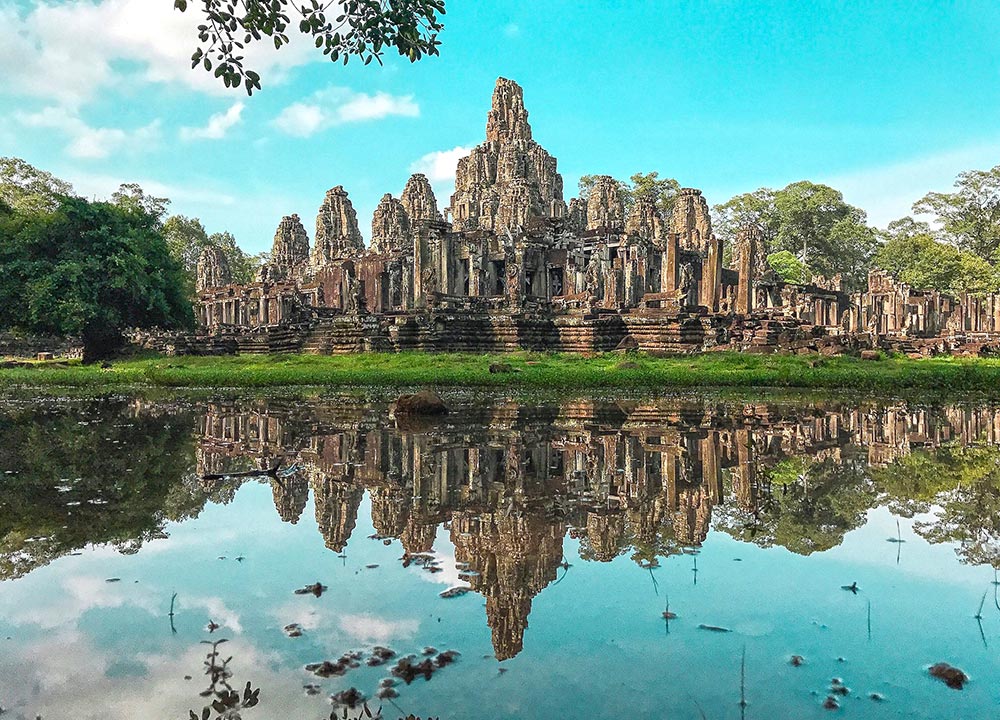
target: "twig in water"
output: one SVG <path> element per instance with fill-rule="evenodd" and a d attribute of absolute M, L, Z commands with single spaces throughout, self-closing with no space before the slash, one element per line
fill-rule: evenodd
<path fill-rule="evenodd" d="M 746 650 L 746 645 L 744 644 L 742 649 L 741 668 L 740 691 L 740 698 L 741 718 L 745 718 L 745 710 L 747 706 L 745 695 L 745 672 Z"/>
<path fill-rule="evenodd" d="M 648 569 L 654 589 L 654 593 L 658 596 L 658 584 L 653 571 L 654 568 L 651 565 Z"/>
<path fill-rule="evenodd" d="M 976 615 L 974 617 L 975 619 L 980 620 L 982 619 L 982 610 L 984 606 L 986 597 L 987 595 L 987 591 L 984 591 L 979 608 Z"/>
<path fill-rule="evenodd" d="M 173 634 L 177 633 L 174 623 L 174 607 L 177 594 L 176 592 L 172 595 L 169 614 L 170 622 L 171 629 Z"/>
<path fill-rule="evenodd" d="M 871 602 L 869 598 L 867 601 L 867 625 L 868 641 L 870 642 L 872 637 L 871 622 Z"/>

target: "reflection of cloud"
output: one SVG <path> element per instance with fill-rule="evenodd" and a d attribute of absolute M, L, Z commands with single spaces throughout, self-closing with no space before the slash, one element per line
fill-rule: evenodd
<path fill-rule="evenodd" d="M 242 633 L 243 631 L 239 616 L 236 612 L 228 608 L 223 600 L 217 597 L 186 597 L 182 599 L 178 598 L 179 607 L 184 609 L 203 608 L 207 613 L 206 624 L 210 619 L 223 628 L 228 628 L 237 633 Z"/>
<path fill-rule="evenodd" d="M 158 614 L 160 601 L 149 588 L 129 583 L 108 583 L 103 577 L 77 575 L 65 578 L 59 587 L 50 588 L 48 593 L 32 592 L 29 586 L 25 587 L 26 594 L 31 597 L 30 601 L 20 601 L 15 595 L 2 605 L 4 615 L 17 624 L 31 624 L 47 630 L 75 624 L 87 611 L 106 608 L 135 607 L 154 615 Z"/>
<path fill-rule="evenodd" d="M 282 627 L 292 623 L 298 623 L 305 631 L 312 631 L 328 624 L 329 620 L 327 614 L 317 609 L 315 603 L 291 601 L 273 608 L 269 612 L 270 616 Z"/>
<path fill-rule="evenodd" d="M 401 639 L 413 637 L 419 628 L 419 623 L 416 619 L 396 620 L 389 620 L 369 614 L 343 616 L 340 620 L 341 629 L 348 634 L 360 641 L 384 643 L 391 639 Z"/>
<path fill-rule="evenodd" d="M 414 566 L 414 571 L 417 572 L 419 577 L 425 581 L 450 587 L 458 585 L 467 585 L 467 582 L 459 577 L 459 571 L 456 566 L 456 560 L 453 554 L 446 554 L 436 551 L 431 553 L 438 562 L 438 567 L 441 568 L 441 572 L 431 573 L 426 571 L 421 568 Z"/>
<path fill-rule="evenodd" d="M 92 639 L 74 630 L 49 637 L 25 649 L 0 655 L 0 670 L 5 686 L 4 707 L 12 711 L 11 717 L 72 718 L 76 720 L 131 720 L 135 718 L 186 718 L 190 709 L 201 709 L 206 701 L 198 694 L 208 686 L 202 667 L 209 646 L 195 643 L 179 649 L 168 641 L 162 653 L 141 653 L 131 656 L 114 654 L 94 645 Z M 278 659 L 273 653 L 261 651 L 240 638 L 221 646 L 227 656 L 232 656 L 233 686 L 251 681 L 255 687 L 266 686 L 268 706 L 295 709 L 294 716 L 305 716 L 297 669 L 283 674 L 274 670 Z M 122 663 L 149 668 L 141 678 L 116 674 L 112 669 Z"/>

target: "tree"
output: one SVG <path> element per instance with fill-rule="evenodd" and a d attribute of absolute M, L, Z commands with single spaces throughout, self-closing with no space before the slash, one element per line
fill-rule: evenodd
<path fill-rule="evenodd" d="M 651 200 L 660 212 L 664 219 L 669 219 L 672 213 L 675 201 L 680 189 L 680 183 L 675 179 L 671 178 L 659 179 L 659 173 L 655 171 L 648 173 L 636 173 L 631 176 L 629 194 L 632 202 L 644 198 Z"/>
<path fill-rule="evenodd" d="M 786 251 L 794 255 L 816 273 L 828 278 L 840 273 L 848 287 L 858 288 L 864 285 L 877 242 L 874 230 L 868 226 L 864 211 L 846 202 L 840 192 L 829 186 L 801 180 L 777 191 L 766 188 L 736 196 L 725 203 L 715 206 L 716 231 L 731 248 L 740 229 L 748 225 L 756 226 L 762 233 L 768 254 Z"/>
<path fill-rule="evenodd" d="M 184 295 L 181 267 L 170 257 L 158 218 L 143 207 L 142 203 L 120 204 L 101 202 L 91 203 L 81 198 L 63 197 L 53 212 L 39 213 L 15 212 L 0 219 L 0 268 L 0 327 L 35 332 L 83 336 L 85 361 L 101 360 L 123 343 L 122 331 L 128 327 L 187 326 L 193 322 L 191 305 Z"/>
<path fill-rule="evenodd" d="M 156 225 L 160 224 L 167 211 L 170 200 L 149 195 L 136 183 L 126 183 L 120 185 L 118 190 L 112 194 L 110 202 L 130 213 L 148 216 Z"/>
<path fill-rule="evenodd" d="M 907 217 L 890 223 L 887 229 L 880 233 L 883 242 L 874 259 L 875 265 L 891 274 L 900 281 L 921 289 L 934 289 L 955 294 L 963 292 L 980 293 L 993 292 L 1000 289 L 1000 273 L 980 256 L 941 241 L 928 224 Z"/>
<path fill-rule="evenodd" d="M 713 228 L 718 237 L 722 239 L 727 249 L 734 247 L 737 235 L 741 229 L 752 226 L 760 230 L 766 247 L 770 248 L 774 241 L 780 222 L 775 204 L 775 191 L 768 188 L 761 188 L 756 191 L 735 196 L 726 202 L 713 207 Z"/>
<path fill-rule="evenodd" d="M 214 233 L 210 237 L 199 218 L 191 218 L 181 215 L 175 215 L 166 219 L 163 225 L 163 234 L 171 255 L 181 266 L 184 272 L 186 290 L 189 296 L 193 296 L 194 292 L 198 260 L 204 248 L 210 246 L 218 246 L 227 257 L 234 282 L 241 284 L 253 282 L 261 262 L 260 256 L 251 256 L 239 248 L 233 235 L 227 231 Z"/>
<path fill-rule="evenodd" d="M 811 273 L 805 264 L 800 261 L 797 257 L 788 251 L 784 250 L 777 253 L 772 254 L 767 257 L 768 264 L 784 282 L 793 283 L 807 283 L 811 278 Z"/>
<path fill-rule="evenodd" d="M 627 212 L 639 198 L 647 198 L 653 201 L 665 220 L 669 220 L 680 186 L 677 180 L 670 178 L 660 179 L 657 171 L 646 173 L 636 173 L 631 176 L 629 182 L 616 180 Z M 580 199 L 586 201 L 589 197 L 590 192 L 597 179 L 598 175 L 583 175 L 578 182 L 578 195 Z"/>
<path fill-rule="evenodd" d="M 933 214 L 942 227 L 943 239 L 954 244 L 961 249 L 993 262 L 1000 261 L 998 254 L 1000 250 L 1000 164 L 987 171 L 969 171 L 961 173 L 955 183 L 956 192 L 950 193 L 931 192 L 915 203 L 913 209 L 916 214 Z"/>
<path fill-rule="evenodd" d="M 0 199 L 9 209 L 24 212 L 35 212 L 52 211 L 59 203 L 59 199 L 64 196 L 70 196 L 74 194 L 71 184 L 53 176 L 49 173 L 36 168 L 20 158 L 0 157 Z"/>
<path fill-rule="evenodd" d="M 351 57 L 359 57 L 367 66 L 373 59 L 381 64 L 384 48 L 395 48 L 399 55 L 415 62 L 425 55 L 438 55 L 438 34 L 444 28 L 439 15 L 446 14 L 443 0 L 302 0 L 198 0 L 203 21 L 198 27 L 199 45 L 191 58 L 192 68 L 203 67 L 230 88 L 243 87 L 249 95 L 261 87 L 259 74 L 244 65 L 244 52 L 247 47 L 268 37 L 277 51 L 290 42 L 289 33 L 293 14 L 298 19 L 297 28 L 300 33 L 310 37 L 318 49 L 332 61 L 342 60 L 345 66 Z M 175 0 L 174 7 L 181 12 L 187 11 L 190 0 Z M 335 5 L 335 15 L 332 21 L 326 12 Z"/>

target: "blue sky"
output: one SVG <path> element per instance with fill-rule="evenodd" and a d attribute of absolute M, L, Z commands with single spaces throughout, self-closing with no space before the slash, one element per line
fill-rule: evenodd
<path fill-rule="evenodd" d="M 121 181 L 134 181 L 173 200 L 171 211 L 200 217 L 210 231 L 229 229 L 250 252 L 268 249 L 280 216 L 297 212 L 310 231 L 325 190 L 339 183 L 349 191 L 367 237 L 372 210 L 385 191 L 398 195 L 411 171 L 427 171 L 444 206 L 457 156 L 482 140 L 493 83 L 501 74 L 522 84 L 536 140 L 558 158 L 569 198 L 581 173 L 606 173 L 621 177 L 652 169 L 704 191 L 713 205 L 737 193 L 805 179 L 832 183 L 880 225 L 908 213 L 910 204 L 930 189 L 947 190 L 960 170 L 1000 165 L 1000 4 L 993 2 L 758 2 L 449 0 L 441 56 L 413 64 L 390 57 L 385 67 L 333 65 L 305 43 L 256 57 L 265 88 L 250 99 L 189 68 L 197 15 L 174 12 L 171 0 L 88 0 L 49 3 L 0 0 L 0 155 L 17 155 L 72 182 L 83 195 L 106 197 Z"/>

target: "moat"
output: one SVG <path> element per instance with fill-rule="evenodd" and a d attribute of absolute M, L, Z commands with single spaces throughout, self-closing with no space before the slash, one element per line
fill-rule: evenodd
<path fill-rule="evenodd" d="M 932 404 L 842 396 L 720 394 L 532 399 L 454 391 L 443 395 L 453 411 L 441 421 L 393 421 L 385 397 L 330 393 L 307 397 L 161 394 L 94 398 L 8 395 L 0 404 L 0 717 L 7 718 L 189 718 L 230 688 L 259 690 L 259 705 L 240 710 L 243 718 L 343 716 L 329 698 L 354 687 L 387 717 L 494 718 L 607 717 L 734 718 L 983 718 L 1000 705 L 1000 584 L 1000 405 L 966 401 Z M 927 671 L 935 663 L 950 663 L 969 676 L 962 689 L 953 689 Z M 231 474 L 277 467 L 271 476 L 235 477 Z"/>

